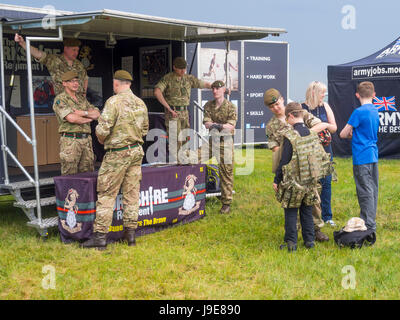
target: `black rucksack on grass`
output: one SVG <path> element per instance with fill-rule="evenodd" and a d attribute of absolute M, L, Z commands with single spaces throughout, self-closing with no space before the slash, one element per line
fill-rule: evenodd
<path fill-rule="evenodd" d="M 350 247 L 351 249 L 360 248 L 364 245 L 369 245 L 367 246 L 373 245 L 376 241 L 376 234 L 374 230 L 368 229 L 364 231 L 357 231 L 347 232 L 342 229 L 341 230 L 333 232 L 334 240 L 340 248 L 346 247 Z"/>

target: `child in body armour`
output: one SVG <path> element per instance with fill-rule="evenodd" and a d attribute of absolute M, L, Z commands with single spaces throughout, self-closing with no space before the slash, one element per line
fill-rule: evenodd
<path fill-rule="evenodd" d="M 297 251 L 297 213 L 299 210 L 303 238 L 306 248 L 313 248 L 315 239 L 314 228 L 312 213 L 312 206 L 319 201 L 317 186 L 320 178 L 330 174 L 333 169 L 330 160 L 330 156 L 324 151 L 317 134 L 308 129 L 303 120 L 303 113 L 301 105 L 295 101 L 287 105 L 285 111 L 286 121 L 294 128 L 289 128 L 283 133 L 284 139 L 282 150 L 282 156 L 275 174 L 273 187 L 276 192 L 277 199 L 281 204 L 284 209 L 285 215 L 285 229 L 284 244 L 280 246 L 281 249 L 286 248 L 290 251 Z"/>

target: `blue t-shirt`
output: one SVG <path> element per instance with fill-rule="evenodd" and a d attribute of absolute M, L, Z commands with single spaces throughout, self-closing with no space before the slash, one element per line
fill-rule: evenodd
<path fill-rule="evenodd" d="M 373 104 L 364 104 L 353 111 L 353 112 L 348 122 L 353 128 L 352 145 L 352 151 L 353 165 L 359 165 L 378 162 L 378 158 L 377 135 L 379 127 L 379 114 L 376 108 Z"/>

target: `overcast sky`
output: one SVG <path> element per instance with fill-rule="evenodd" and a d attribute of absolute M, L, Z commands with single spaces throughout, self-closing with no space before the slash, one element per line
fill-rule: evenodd
<path fill-rule="evenodd" d="M 279 37 L 267 38 L 263 40 L 286 41 L 290 46 L 290 52 L 289 95 L 292 100 L 303 101 L 306 88 L 311 81 L 316 80 L 327 83 L 327 66 L 345 63 L 365 57 L 379 50 L 394 40 L 399 37 L 398 22 L 398 12 L 400 12 L 400 0 L 382 0 L 378 1 L 366 0 L 242 0 L 217 1 L 213 0 L 190 1 L 186 0 L 155 0 L 151 1 L 135 0 L 115 0 L 111 1 L 99 0 L 93 1 L 71 0 L 67 1 L 63 0 L 44 1 L 36 0 L 16 0 L 10 1 L 4 0 L 8 4 L 41 7 L 52 5 L 55 9 L 78 12 L 110 9 L 163 17 L 234 25 L 264 27 L 285 28 L 288 33 Z"/>

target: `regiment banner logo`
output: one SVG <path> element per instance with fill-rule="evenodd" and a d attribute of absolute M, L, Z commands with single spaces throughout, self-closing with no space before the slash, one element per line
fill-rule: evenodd
<path fill-rule="evenodd" d="M 202 201 L 196 201 L 197 188 L 195 186 L 196 180 L 197 182 L 197 178 L 194 174 L 190 174 L 185 178 L 185 183 L 183 189 L 182 197 L 184 198 L 183 204 L 181 208 L 179 208 L 179 215 L 188 215 L 198 210 L 200 206 L 201 202 Z"/>
<path fill-rule="evenodd" d="M 78 222 L 77 223 L 76 216 L 78 213 L 79 209 L 77 203 L 77 199 L 79 198 L 79 194 L 78 193 L 75 189 L 72 188 L 68 190 L 68 193 L 65 199 L 64 205 L 64 209 L 67 213 L 66 219 L 65 220 L 61 220 L 62 227 L 68 231 L 72 233 L 76 233 L 82 230 L 82 223 Z"/>

